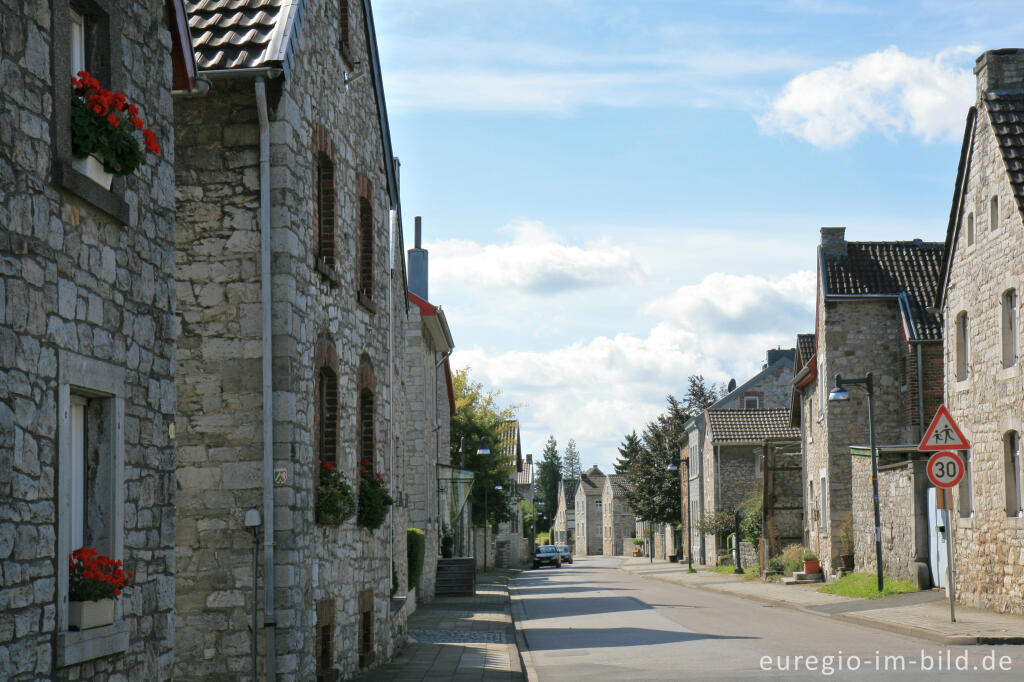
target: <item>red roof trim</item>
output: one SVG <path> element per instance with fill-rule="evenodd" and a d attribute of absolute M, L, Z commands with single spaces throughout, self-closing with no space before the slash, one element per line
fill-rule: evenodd
<path fill-rule="evenodd" d="M 816 378 L 816 354 L 809 359 L 805 366 L 809 368 L 808 374 L 797 384 L 797 388 L 803 388 Z"/>
<path fill-rule="evenodd" d="M 421 316 L 437 316 L 437 308 L 431 304 L 415 294 L 410 292 L 408 295 L 411 302 L 419 307 Z"/>

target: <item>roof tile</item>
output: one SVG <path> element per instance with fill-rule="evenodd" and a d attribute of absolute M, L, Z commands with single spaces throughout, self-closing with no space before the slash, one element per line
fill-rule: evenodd
<path fill-rule="evenodd" d="M 789 409 L 760 409 L 756 410 L 730 409 L 708 410 L 709 425 L 712 439 L 716 441 L 747 441 L 758 442 L 766 439 L 783 438 L 800 439 L 799 429 L 790 426 L 790 413 Z"/>

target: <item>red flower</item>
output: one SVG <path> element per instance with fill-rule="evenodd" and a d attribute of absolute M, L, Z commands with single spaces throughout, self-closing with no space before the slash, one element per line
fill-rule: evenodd
<path fill-rule="evenodd" d="M 130 117 L 138 117 L 139 111 L 138 107 L 133 104 L 127 104 L 127 111 Z"/>
<path fill-rule="evenodd" d="M 122 92 L 117 92 L 113 94 L 113 102 L 116 107 L 120 110 L 124 110 L 126 106 L 126 97 Z"/>
<path fill-rule="evenodd" d="M 142 129 L 144 126 L 144 122 L 139 118 L 134 116 L 130 118 L 130 123 L 137 129 Z"/>
<path fill-rule="evenodd" d="M 107 116 L 107 122 L 113 127 L 119 127 L 120 121 L 116 115 L 112 113 Z"/>
<path fill-rule="evenodd" d="M 149 152 L 158 153 L 162 150 L 157 142 L 156 135 L 148 128 L 143 131 L 144 144 Z"/>
<path fill-rule="evenodd" d="M 331 462 L 327 461 L 322 461 L 321 466 L 324 470 L 329 472 L 334 470 L 334 466 Z"/>

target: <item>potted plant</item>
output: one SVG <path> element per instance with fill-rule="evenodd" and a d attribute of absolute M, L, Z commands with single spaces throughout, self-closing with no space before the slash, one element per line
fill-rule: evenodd
<path fill-rule="evenodd" d="M 805 574 L 815 574 L 821 572 L 821 564 L 816 553 L 811 550 L 806 550 L 802 555 L 803 566 Z"/>
<path fill-rule="evenodd" d="M 355 511 L 355 495 L 353 489 L 342 472 L 338 471 L 332 462 L 322 461 L 321 465 L 315 505 L 316 519 L 318 524 L 337 526 L 352 516 Z"/>
<path fill-rule="evenodd" d="M 642 548 L 644 541 L 640 538 L 634 538 L 633 542 L 634 546 L 633 555 L 635 557 L 639 557 L 643 556 Z"/>
<path fill-rule="evenodd" d="M 106 90 L 89 72 L 81 71 L 71 81 L 72 88 L 71 111 L 72 167 L 109 191 L 113 176 L 127 176 L 142 163 L 143 153 L 134 132 L 140 130 L 145 150 L 156 155 L 162 150 L 153 132 L 140 117 L 138 107 L 128 101 L 123 93 Z"/>
<path fill-rule="evenodd" d="M 357 524 L 361 527 L 373 531 L 380 527 L 385 519 L 389 508 L 394 502 L 387 489 L 381 474 L 369 471 L 369 460 L 363 458 L 360 462 L 360 478 L 359 497 L 357 515 Z"/>
<path fill-rule="evenodd" d="M 69 591 L 68 624 L 70 629 L 82 630 L 113 623 L 115 601 L 123 591 L 132 587 L 133 573 L 123 571 L 122 562 L 102 555 L 94 548 L 81 547 L 69 555 Z"/>
<path fill-rule="evenodd" d="M 451 558 L 453 554 L 454 537 L 451 528 L 445 525 L 442 531 L 440 543 L 441 554 L 443 558 Z"/>

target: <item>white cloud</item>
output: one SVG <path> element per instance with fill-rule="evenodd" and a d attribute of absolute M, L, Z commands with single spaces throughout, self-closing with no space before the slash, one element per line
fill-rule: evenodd
<path fill-rule="evenodd" d="M 514 234 L 512 242 L 482 245 L 468 240 L 447 240 L 430 243 L 432 282 L 442 284 L 454 282 L 480 288 L 510 288 L 536 294 L 544 294 L 637 282 L 644 278 L 644 270 L 628 250 L 603 239 L 580 246 L 564 244 L 540 223 L 535 221 L 520 221 L 504 228 Z"/>
<path fill-rule="evenodd" d="M 966 111 L 974 99 L 974 77 L 969 69 L 958 67 L 950 63 L 956 55 L 977 53 L 977 47 L 959 47 L 939 53 L 933 58 L 913 58 L 895 47 L 890 48 L 803 74 L 791 80 L 771 103 L 770 110 L 757 120 L 764 131 L 786 133 L 824 148 L 843 147 L 870 129 L 888 135 L 908 132 L 927 141 L 937 138 L 956 140 L 962 133 Z"/>
<path fill-rule="evenodd" d="M 768 347 L 791 347 L 797 334 L 812 328 L 814 315 L 814 274 L 807 270 L 776 279 L 713 273 L 694 285 L 683 286 L 669 296 L 650 302 L 643 310 L 657 320 L 645 337 L 629 334 L 599 337 L 548 351 L 511 351 L 492 355 L 479 347 L 455 352 L 453 366 L 471 366 L 473 375 L 490 387 L 500 389 L 508 402 L 526 404 L 520 414 L 527 447 L 539 451 L 547 434 L 554 434 L 562 444 L 571 437 L 579 441 L 585 462 L 609 466 L 617 454 L 608 443 L 619 443 L 625 434 L 641 427 L 664 409 L 666 394 L 683 394 L 688 376 L 699 372 L 712 381 L 723 382 L 734 376 L 741 382 L 758 371 Z"/>

